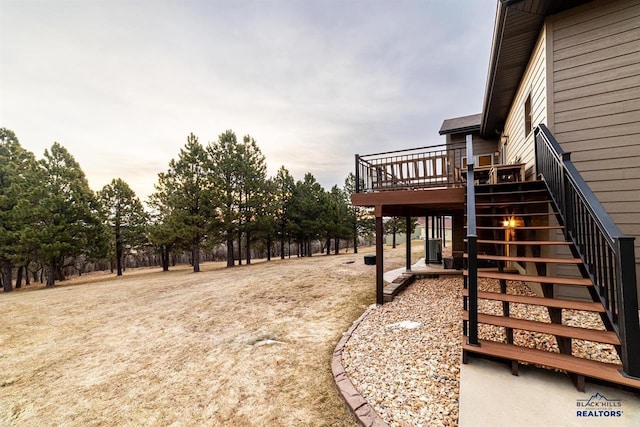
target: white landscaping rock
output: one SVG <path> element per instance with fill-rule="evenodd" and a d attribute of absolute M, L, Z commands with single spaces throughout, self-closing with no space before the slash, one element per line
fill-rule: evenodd
<path fill-rule="evenodd" d="M 386 325 L 387 328 L 396 328 L 411 329 L 415 329 L 419 328 L 422 324 L 421 322 L 417 322 L 405 320 L 400 322 L 395 323 Z"/>

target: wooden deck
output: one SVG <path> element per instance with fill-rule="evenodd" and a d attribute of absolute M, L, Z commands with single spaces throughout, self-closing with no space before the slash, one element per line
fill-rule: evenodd
<path fill-rule="evenodd" d="M 433 188 L 417 190 L 391 190 L 383 192 L 359 193 L 353 193 L 351 198 L 353 206 L 373 207 L 376 211 L 376 216 L 424 216 L 433 213 L 440 213 L 450 211 L 463 211 L 465 200 L 465 189 L 461 187 L 455 188 Z"/>

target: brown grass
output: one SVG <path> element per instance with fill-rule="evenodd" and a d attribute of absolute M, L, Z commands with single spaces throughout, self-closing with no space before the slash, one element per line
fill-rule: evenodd
<path fill-rule="evenodd" d="M 330 356 L 342 333 L 374 298 L 374 266 L 364 266 L 362 255 L 373 251 L 365 247 L 359 253 L 255 263 L 249 266 L 226 268 L 220 263 L 204 264 L 202 273 L 194 274 L 184 266 L 164 274 L 154 269 L 126 272 L 123 277 L 90 275 L 68 281 L 52 289 L 24 290 L 0 295 L 3 327 L 0 331 L 0 425 L 33 426 L 49 425 L 106 426 L 172 425 L 351 425 L 355 423 L 337 395 L 330 371 Z M 404 245 L 386 253 L 386 269 L 403 265 Z"/>

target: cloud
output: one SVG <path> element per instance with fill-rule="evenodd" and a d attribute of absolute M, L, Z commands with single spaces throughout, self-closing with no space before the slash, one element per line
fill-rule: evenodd
<path fill-rule="evenodd" d="M 353 171 L 353 155 L 443 143 L 437 132 L 444 118 L 480 112 L 488 60 L 495 0 L 473 1 L 320 1 L 280 1 L 94 2 L 4 2 L 0 4 L 0 91 L 0 125 L 14 129 L 24 146 L 38 155 L 55 140 L 63 144 L 78 159 L 95 190 L 110 181 L 110 177 L 123 177 L 144 199 L 152 190 L 158 172 L 163 171 L 193 131 L 204 144 L 231 128 L 240 136 L 251 133 L 265 154 L 272 174 L 283 164 L 300 180 L 309 171 L 326 187 L 341 185 L 347 173 Z"/>

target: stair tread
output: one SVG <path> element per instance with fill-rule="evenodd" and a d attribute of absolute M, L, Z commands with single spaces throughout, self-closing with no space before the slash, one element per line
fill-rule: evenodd
<path fill-rule="evenodd" d="M 522 181 L 510 182 L 492 183 L 488 183 L 475 185 L 475 188 L 482 190 L 493 188 L 508 187 L 516 186 L 521 187 L 529 187 L 534 188 L 538 187 L 544 189 L 546 189 L 544 182 L 540 180 L 533 180 L 531 181 Z"/>
<path fill-rule="evenodd" d="M 554 276 L 544 276 L 524 275 L 507 273 L 503 273 L 487 271 L 478 271 L 477 274 L 479 278 L 485 278 L 503 280 L 512 280 L 539 283 L 545 283 L 565 285 L 592 286 L 593 284 L 591 279 L 583 278 L 560 277 Z M 463 275 L 468 276 L 468 271 L 464 270 Z"/>
<path fill-rule="evenodd" d="M 578 264 L 582 262 L 579 258 L 556 258 L 534 257 L 508 256 L 492 255 L 482 254 L 478 254 L 476 258 L 485 260 L 506 261 L 529 262 L 557 263 L 564 264 Z M 465 253 L 463 257 L 468 258 L 468 254 Z"/>
<path fill-rule="evenodd" d="M 529 212 L 527 213 L 492 213 L 480 214 L 476 214 L 476 217 L 500 217 L 504 218 L 506 216 L 527 217 L 536 216 L 544 216 L 555 215 L 555 212 Z"/>
<path fill-rule="evenodd" d="M 566 227 L 559 225 L 552 225 L 550 226 L 522 226 L 516 228 L 519 230 L 560 230 Z M 500 226 L 477 226 L 476 229 L 487 230 L 504 230 L 508 227 Z M 466 225 L 463 227 L 466 228 Z"/>
<path fill-rule="evenodd" d="M 546 307 L 596 312 L 605 312 L 605 310 L 601 303 L 593 302 L 566 300 L 559 299 L 520 295 L 507 294 L 494 292 L 478 291 L 478 298 L 515 303 L 544 306 Z M 463 289 L 463 296 L 468 296 L 468 289 Z"/>
<path fill-rule="evenodd" d="M 556 240 L 546 241 L 521 240 L 514 240 L 510 241 L 502 240 L 478 240 L 477 243 L 496 244 L 521 245 L 570 245 L 570 242 Z"/>
<path fill-rule="evenodd" d="M 552 335 L 615 345 L 620 345 L 620 342 L 615 332 L 611 331 L 589 329 L 564 325 L 563 324 L 551 323 L 500 316 L 478 313 L 478 322 L 485 324 L 515 329 L 530 331 Z M 467 311 L 463 311 L 463 319 L 467 321 L 469 316 Z"/>
<path fill-rule="evenodd" d="M 640 390 L 640 381 L 624 376 L 620 371 L 623 367 L 618 364 L 614 364 L 578 358 L 570 355 L 549 352 L 537 349 L 532 349 L 509 344 L 483 340 L 479 340 L 481 346 L 474 346 L 467 344 L 466 337 L 463 337 L 463 350 L 474 353 L 492 356 L 502 357 L 506 359 L 541 365 L 551 368 L 560 369 L 572 373 L 581 375 L 635 388 Z"/>
<path fill-rule="evenodd" d="M 517 196 L 525 194 L 548 194 L 546 188 L 542 188 L 538 189 L 528 190 L 516 191 L 518 192 L 510 191 L 488 192 L 475 192 L 475 196 L 504 196 L 506 195 Z"/>
<path fill-rule="evenodd" d="M 535 204 L 546 204 L 551 202 L 547 199 L 543 199 L 541 200 L 517 201 L 508 201 L 486 202 L 476 202 L 476 207 L 488 207 L 513 205 L 518 206 L 522 205 L 527 206 Z"/>

